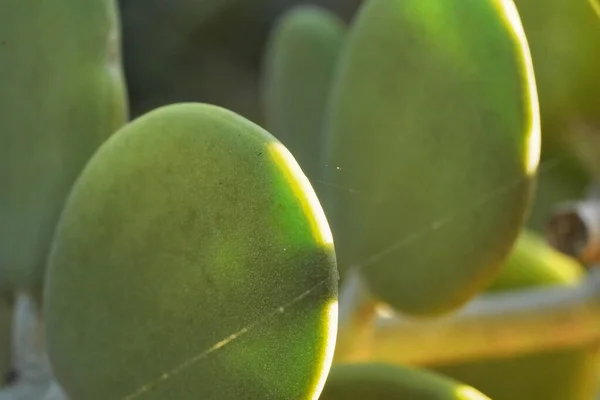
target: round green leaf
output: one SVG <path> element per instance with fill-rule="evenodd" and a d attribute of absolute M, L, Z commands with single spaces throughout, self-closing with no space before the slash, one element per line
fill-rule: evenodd
<path fill-rule="evenodd" d="M 328 168 L 325 181 L 331 184 L 325 199 L 326 209 L 334 230 L 339 264 L 342 272 L 352 266 L 359 267 L 372 293 L 402 312 L 415 315 L 438 315 L 458 309 L 494 279 L 518 234 L 528 213 L 540 149 L 540 127 L 536 89 L 528 48 L 514 5 L 509 1 L 483 0 L 464 0 L 459 4 L 445 0 L 371 0 L 365 2 L 348 34 L 346 47 L 334 88 L 329 119 Z"/>
<path fill-rule="evenodd" d="M 317 399 L 329 367 L 336 335 L 337 313 L 337 273 L 333 243 L 327 222 L 310 184 L 287 149 L 263 129 L 231 111 L 205 104 L 179 104 L 156 109 L 122 128 L 95 154 L 75 185 L 61 219 L 49 261 L 45 299 L 45 318 L 49 353 L 55 372 L 70 398 L 91 400 L 240 399 Z"/>

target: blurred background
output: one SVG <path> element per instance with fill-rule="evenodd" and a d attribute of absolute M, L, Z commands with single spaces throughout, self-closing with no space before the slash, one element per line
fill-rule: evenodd
<path fill-rule="evenodd" d="M 281 14 L 293 6 L 301 4 L 314 4 L 335 12 L 346 20 L 350 19 L 360 4 L 360 0 L 224 0 L 211 7 L 203 1 L 193 0 L 120 0 L 123 30 L 123 45 L 125 69 L 130 95 L 132 117 L 136 116 L 162 105 L 185 101 L 209 102 L 227 108 L 240 114 L 258 124 L 262 123 L 259 86 L 262 55 L 271 28 Z"/>

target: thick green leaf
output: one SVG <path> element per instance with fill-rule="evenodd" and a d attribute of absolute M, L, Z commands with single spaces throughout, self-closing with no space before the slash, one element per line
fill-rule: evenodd
<path fill-rule="evenodd" d="M 275 135 L 294 155 L 314 186 L 319 187 L 316 181 L 320 179 L 324 169 L 322 155 L 324 136 L 322 127 L 331 85 L 336 69 L 338 57 L 343 45 L 345 36 L 345 24 L 335 15 L 319 7 L 302 5 L 293 8 L 282 16 L 274 28 L 268 43 L 263 65 L 263 99 L 267 129 Z"/>
<path fill-rule="evenodd" d="M 365 2 L 350 30 L 339 74 L 334 85 L 329 130 L 327 182 L 332 186 L 325 198 L 326 210 L 333 225 L 340 270 L 358 265 L 374 294 L 402 312 L 417 315 L 437 315 L 457 309 L 494 280 L 528 213 L 540 149 L 538 103 L 528 49 L 514 5 L 510 1 L 482 0 L 464 0 L 459 4 L 445 0 L 370 0 Z"/>
<path fill-rule="evenodd" d="M 205 104 L 179 104 L 160 108 L 142 116 L 116 133 L 94 156 L 75 185 L 60 222 L 49 262 L 45 298 L 45 319 L 49 354 L 57 376 L 71 399 L 101 400 L 114 399 L 128 400 L 235 399 L 314 399 L 321 389 L 331 361 L 336 334 L 337 314 L 337 273 L 331 232 L 315 194 L 290 152 L 268 132 L 231 111 Z"/>
<path fill-rule="evenodd" d="M 2 78 L 0 102 L 0 214 L 0 275 L 4 289 L 17 287 L 40 289 L 44 266 L 55 225 L 68 192 L 79 173 L 98 146 L 111 134 L 126 122 L 127 108 L 125 88 L 121 72 L 119 22 L 114 0 L 53 0 L 41 1 L 0 1 L 0 74 Z"/>

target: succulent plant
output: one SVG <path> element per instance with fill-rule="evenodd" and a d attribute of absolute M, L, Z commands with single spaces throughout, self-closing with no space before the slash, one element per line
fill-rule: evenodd
<path fill-rule="evenodd" d="M 312 399 L 318 394 L 331 362 L 337 319 L 337 272 L 331 232 L 316 196 L 293 156 L 272 135 L 242 117 L 213 105 L 179 104 L 156 109 L 119 130 L 93 156 L 74 187 L 59 224 L 49 262 L 44 304 L 48 349 L 57 376 L 71 399 L 174 399 L 200 397 L 206 399 Z"/>
<path fill-rule="evenodd" d="M 449 1 L 370 0 L 364 3 L 348 33 L 347 42 L 333 86 L 327 125 L 327 168 L 324 179 L 335 186 L 323 197 L 336 239 L 340 272 L 351 266 L 358 266 L 374 294 L 398 310 L 413 315 L 438 315 L 457 310 L 494 279 L 522 226 L 529 210 L 540 148 L 540 131 L 537 94 L 528 47 L 513 3 L 507 2 L 471 0 L 462 1 L 460 7 Z"/>
<path fill-rule="evenodd" d="M 592 400 L 600 382 L 600 272 L 600 213 L 597 72 L 600 62 L 600 21 L 595 0 L 364 0 L 348 20 L 353 2 L 270 2 L 210 1 L 50 0 L 43 2 L 0 2 L 0 186 L 0 373 L 14 372 L 15 380 L 0 388 L 0 400 L 239 400 L 243 399 L 288 400 L 417 399 L 432 400 Z M 568 219 L 553 213 L 557 203 L 572 199 Z M 129 57 L 127 80 L 122 71 L 121 52 Z M 187 73 L 175 77 L 166 67 L 175 65 Z"/>
<path fill-rule="evenodd" d="M 126 122 L 127 114 L 126 94 L 120 64 L 120 29 L 116 5 L 113 0 L 90 0 L 83 4 L 76 0 L 53 0 L 41 2 L 27 1 L 0 3 L 1 22 L 0 27 L 1 48 L 2 104 L 0 111 L 0 186 L 4 187 L 0 202 L 0 283 L 5 290 L 15 288 L 41 291 L 44 266 L 52 235 L 64 201 L 76 177 L 95 149 L 116 129 Z"/>
<path fill-rule="evenodd" d="M 346 27 L 339 17 L 319 7 L 302 5 L 291 9 L 282 16 L 274 28 L 267 46 L 263 69 L 263 78 L 264 106 L 266 118 L 266 128 L 276 136 L 292 153 L 297 155 L 299 163 L 317 190 L 321 188 L 320 183 L 324 169 L 323 164 L 322 143 L 324 139 L 323 127 L 331 83 L 335 75 L 338 59 L 344 43 Z"/>

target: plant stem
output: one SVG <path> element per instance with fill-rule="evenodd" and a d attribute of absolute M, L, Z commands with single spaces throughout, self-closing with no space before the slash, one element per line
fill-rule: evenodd
<path fill-rule="evenodd" d="M 415 319 L 403 316 L 380 305 L 372 307 L 369 317 L 365 317 L 364 312 L 355 312 L 355 317 L 350 317 L 340 325 L 345 331 L 340 332 L 340 337 L 345 343 L 336 358 L 336 362 L 379 362 L 418 365 L 424 365 L 463 361 L 479 358 L 508 357 L 526 353 L 574 346 L 597 341 L 600 337 L 600 271 L 593 271 L 583 283 L 574 287 L 552 286 L 481 295 L 456 313 L 438 318 L 426 319 Z M 363 304 L 373 303 L 362 287 L 351 281 L 352 285 L 341 288 L 345 296 L 350 296 L 353 290 L 353 297 L 365 299 Z M 349 306 L 355 310 L 361 310 L 357 304 Z M 345 309 L 346 315 L 353 315 L 352 311 Z M 357 329 L 358 321 L 363 324 Z"/>

